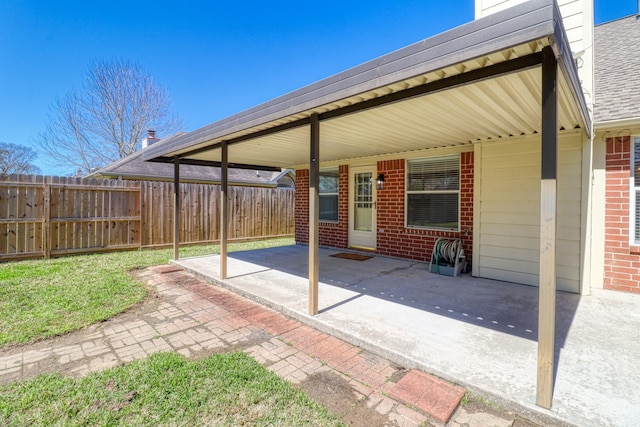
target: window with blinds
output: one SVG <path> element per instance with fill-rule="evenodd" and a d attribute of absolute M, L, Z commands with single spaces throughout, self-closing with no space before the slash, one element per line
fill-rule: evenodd
<path fill-rule="evenodd" d="M 338 221 L 338 210 L 339 176 L 338 168 L 321 170 L 319 176 L 319 208 L 320 212 L 319 219 L 325 221 Z"/>
<path fill-rule="evenodd" d="M 414 227 L 453 230 L 459 230 L 459 200 L 460 178 L 460 160 L 458 155 L 452 156 L 424 159 L 408 160 L 406 171 L 406 227 Z"/>
<path fill-rule="evenodd" d="M 634 214 L 632 214 L 633 221 L 632 228 L 634 230 L 633 243 L 640 244 L 640 137 L 636 137 L 634 140 L 633 165 L 633 175 L 632 206 L 634 206 Z"/>

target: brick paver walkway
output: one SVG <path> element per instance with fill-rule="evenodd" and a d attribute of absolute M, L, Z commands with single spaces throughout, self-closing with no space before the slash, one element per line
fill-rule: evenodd
<path fill-rule="evenodd" d="M 451 419 L 449 425 L 511 425 L 513 421 L 482 413 L 469 413 L 462 408 L 452 417 L 464 393 L 463 389 L 424 373 L 413 370 L 407 371 L 386 360 L 226 290 L 204 282 L 173 266 L 161 266 L 147 269 L 136 274 L 150 286 L 155 296 L 151 302 L 111 320 L 56 339 L 0 351 L 0 384 L 19 379 L 30 378 L 40 373 L 60 372 L 78 375 L 115 366 L 162 351 L 176 351 L 187 357 L 201 357 L 220 351 L 242 350 L 285 379 L 300 385 L 320 375 L 332 375 L 349 389 L 352 401 L 379 415 L 385 424 L 413 426 L 432 422 L 445 423 Z"/>

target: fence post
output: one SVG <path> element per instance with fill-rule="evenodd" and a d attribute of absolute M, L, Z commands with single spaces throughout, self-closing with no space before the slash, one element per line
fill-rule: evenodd
<path fill-rule="evenodd" d="M 144 221 L 143 216 L 143 209 L 144 203 L 143 198 L 144 190 L 145 190 L 143 181 L 139 181 L 138 184 L 139 193 L 138 194 L 138 210 L 137 214 L 140 219 L 138 224 L 139 234 L 139 250 L 141 250 L 144 245 L 144 242 L 146 238 L 145 232 L 143 224 Z"/>
<path fill-rule="evenodd" d="M 43 201 L 43 244 L 44 258 L 49 260 L 51 251 L 50 242 L 50 227 L 51 205 L 51 178 L 47 175 L 44 180 Z"/>

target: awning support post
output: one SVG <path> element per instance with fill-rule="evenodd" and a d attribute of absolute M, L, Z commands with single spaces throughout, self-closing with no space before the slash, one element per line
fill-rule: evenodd
<path fill-rule="evenodd" d="M 174 210 L 173 245 L 173 259 L 178 261 L 179 257 L 179 239 L 180 217 L 180 184 L 179 180 L 180 174 L 180 160 L 177 155 L 174 159 Z"/>
<path fill-rule="evenodd" d="M 542 53 L 542 126 L 541 207 L 540 226 L 539 304 L 538 313 L 538 348 L 536 404 L 549 410 L 552 405 L 554 381 L 555 351 L 556 281 L 556 237 L 557 173 L 558 143 L 557 98 L 557 60 L 551 48 L 545 47 Z"/>
<path fill-rule="evenodd" d="M 318 312 L 318 292 L 319 270 L 319 232 L 318 228 L 319 220 L 319 119 L 317 114 L 312 114 L 310 122 L 310 162 L 309 185 L 309 304 L 308 311 L 310 315 L 316 315 Z"/>
<path fill-rule="evenodd" d="M 221 147 L 222 154 L 221 171 L 221 215 L 220 246 L 220 277 L 222 281 L 227 278 L 227 250 L 228 228 L 228 144 L 223 140 Z"/>

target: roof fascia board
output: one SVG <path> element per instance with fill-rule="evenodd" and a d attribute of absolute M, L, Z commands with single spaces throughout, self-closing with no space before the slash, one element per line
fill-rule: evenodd
<path fill-rule="evenodd" d="M 541 64 L 541 53 L 535 53 L 529 55 L 453 76 L 375 98 L 318 114 L 319 121 L 327 120 L 392 103 L 427 94 L 432 93 L 462 85 L 532 68 Z M 238 137 L 224 140 L 229 146 L 241 142 L 309 124 L 309 119 L 299 119 L 297 121 L 259 131 Z M 221 148 L 222 140 L 209 145 L 180 153 L 179 157 L 184 158 Z M 160 157 L 151 161 L 173 162 L 172 157 Z"/>
<path fill-rule="evenodd" d="M 632 127 L 636 127 L 640 126 L 640 117 L 633 117 L 631 118 L 619 119 L 606 121 L 596 122 L 594 123 L 594 127 L 597 132 L 602 131 L 618 130 Z"/>
<path fill-rule="evenodd" d="M 260 165 L 256 165 L 237 163 L 228 163 L 228 169 L 235 169 L 256 170 L 272 172 L 279 172 L 283 169 L 279 167 Z M 206 166 L 215 167 L 221 167 L 222 162 L 196 159 L 180 158 L 179 163 L 182 165 Z M 174 157 L 157 157 L 149 160 L 149 161 L 163 163 L 174 163 Z"/>
<path fill-rule="evenodd" d="M 596 122 L 594 124 L 594 139 L 599 140 L 603 140 L 607 138 L 640 135 L 640 117 L 632 117 L 630 118 Z"/>
<path fill-rule="evenodd" d="M 556 56 L 561 71 L 566 77 L 569 88 L 578 107 L 583 122 L 589 137 L 591 137 L 593 132 L 593 125 L 584 94 L 582 90 L 577 68 L 563 24 L 562 16 L 558 4 L 554 2 L 554 35 L 550 37 L 550 45 Z"/>
<path fill-rule="evenodd" d="M 224 139 L 227 145 L 231 145 L 248 140 L 292 129 L 310 124 L 310 118 L 303 118 L 291 122 L 254 132 L 244 135 L 228 139 Z M 195 155 L 221 147 L 222 141 L 209 145 L 186 151 L 179 154 L 179 157 L 186 157 Z"/>
<path fill-rule="evenodd" d="M 478 58 L 498 51 L 554 35 L 557 6 L 554 0 L 532 0 L 442 33 L 350 69 L 217 122 L 164 143 L 161 141 L 149 147 L 143 155 L 144 160 L 167 156 L 196 145 L 297 114 L 384 86 L 442 69 L 474 58 Z"/>
<path fill-rule="evenodd" d="M 112 175 L 106 174 L 108 175 L 95 176 L 92 178 L 107 179 L 115 179 L 117 180 L 121 178 L 124 180 L 141 181 L 168 182 L 173 182 L 173 177 L 157 177 L 141 176 L 134 174 L 126 174 Z M 229 185 L 238 186 L 261 187 L 272 188 L 277 186 L 277 182 L 268 181 L 262 182 L 229 180 Z M 220 184 L 220 179 L 212 179 L 186 178 L 180 177 L 180 183 L 211 184 Z"/>
<path fill-rule="evenodd" d="M 318 115 L 320 120 L 325 120 L 384 105 L 427 94 L 433 93 L 463 85 L 488 79 L 515 72 L 523 71 L 541 64 L 541 53 L 534 53 L 529 55 L 517 58 L 512 60 L 481 68 L 428 83 L 410 88 L 405 90 L 392 93 L 335 110 L 332 110 Z"/>
<path fill-rule="evenodd" d="M 123 166 L 128 164 L 137 159 L 143 154 L 142 149 L 128 156 L 122 158 L 86 176 L 92 176 L 99 173 L 108 173 L 112 172 L 117 173 L 117 169 Z"/>
<path fill-rule="evenodd" d="M 290 175 L 290 177 L 294 179 L 295 177 L 295 175 L 291 169 L 287 168 L 285 169 L 284 169 L 275 177 L 271 180 L 268 182 L 272 182 L 276 184 L 277 184 L 277 182 L 285 176 Z"/>
<path fill-rule="evenodd" d="M 109 164 L 86 176 L 87 177 L 99 176 L 100 173 L 107 174 L 111 173 L 114 176 L 121 175 L 117 170 L 133 162 L 142 156 L 148 149 L 148 147 L 137 151 L 125 157 L 119 159 Z M 176 138 L 182 135 L 186 135 L 186 132 L 179 132 L 171 136 L 162 140 L 163 142 L 168 141 L 172 141 Z"/>

